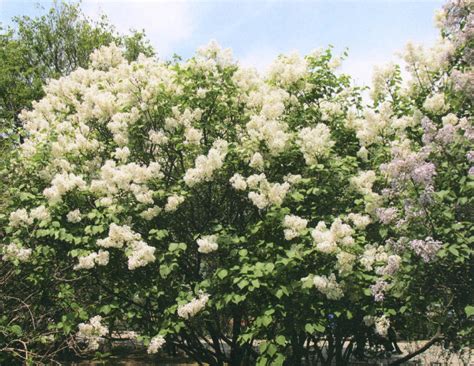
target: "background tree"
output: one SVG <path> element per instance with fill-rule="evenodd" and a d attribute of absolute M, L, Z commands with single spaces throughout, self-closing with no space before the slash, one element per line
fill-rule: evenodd
<path fill-rule="evenodd" d="M 143 32 L 134 31 L 129 35 L 120 35 L 104 15 L 98 20 L 89 19 L 81 10 L 80 3 L 71 3 L 61 2 L 56 4 L 44 15 L 32 18 L 27 16 L 13 17 L 13 26 L 1 29 L 0 40 L 0 132 L 10 134 L 17 131 L 21 124 L 18 117 L 21 110 L 31 107 L 32 101 L 37 100 L 43 96 L 43 86 L 48 79 L 56 78 L 63 76 L 80 67 L 84 68 L 88 66 L 90 53 L 97 48 L 114 42 L 126 48 L 125 57 L 130 61 L 136 59 L 140 53 L 150 56 L 154 55 L 154 51 Z"/>

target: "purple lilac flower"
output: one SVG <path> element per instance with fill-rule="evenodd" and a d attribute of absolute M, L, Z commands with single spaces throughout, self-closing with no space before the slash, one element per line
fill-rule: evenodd
<path fill-rule="evenodd" d="M 469 151 L 466 155 L 466 157 L 468 161 L 468 162 L 473 163 L 474 161 L 474 151 Z"/>
<path fill-rule="evenodd" d="M 427 207 L 425 206 L 430 206 L 433 202 L 434 187 L 431 185 L 427 185 L 429 186 L 426 186 L 422 193 L 420 195 L 419 202 L 422 206 Z"/>
<path fill-rule="evenodd" d="M 457 133 L 458 128 L 450 124 L 448 124 L 440 129 L 436 135 L 436 140 L 440 142 L 445 145 L 446 145 L 453 142 L 456 136 L 456 131 Z"/>
<path fill-rule="evenodd" d="M 392 207 L 388 208 L 377 208 L 376 210 L 376 214 L 380 222 L 384 224 L 388 224 L 395 220 L 398 212 L 396 208 Z"/>
<path fill-rule="evenodd" d="M 385 297 L 384 293 L 388 285 L 387 281 L 382 280 L 378 280 L 375 284 L 370 286 L 371 291 L 374 296 L 374 301 L 379 302 L 383 301 Z"/>
<path fill-rule="evenodd" d="M 411 176 L 416 183 L 422 184 L 426 186 L 431 185 L 433 178 L 434 175 L 436 175 L 436 169 L 434 164 L 432 163 L 422 163 L 422 164 L 414 168 L 412 172 Z"/>
<path fill-rule="evenodd" d="M 429 118 L 425 117 L 421 120 L 421 124 L 424 131 L 422 138 L 422 141 L 424 145 L 426 145 L 430 144 L 433 140 L 435 136 L 437 130 L 435 125 Z"/>
<path fill-rule="evenodd" d="M 474 175 L 474 167 L 470 167 L 469 172 L 468 170 L 468 175 Z"/>
<path fill-rule="evenodd" d="M 386 240 L 386 244 L 393 252 L 398 253 L 403 253 L 405 250 L 407 246 L 409 239 L 403 236 L 396 240 L 394 238 L 390 238 Z"/>
<path fill-rule="evenodd" d="M 429 262 L 435 258 L 437 251 L 441 248 L 442 242 L 435 240 L 431 237 L 427 237 L 423 240 L 421 239 L 417 239 L 410 241 L 410 245 L 414 252 L 422 258 L 424 262 Z"/>

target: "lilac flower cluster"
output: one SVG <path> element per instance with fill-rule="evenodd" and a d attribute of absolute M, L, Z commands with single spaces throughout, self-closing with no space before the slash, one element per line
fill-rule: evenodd
<path fill-rule="evenodd" d="M 443 244 L 439 241 L 435 240 L 431 237 L 427 237 L 424 239 L 417 239 L 410 241 L 409 245 L 417 255 L 421 256 L 424 262 L 429 262 L 435 258 L 436 254 Z"/>
<path fill-rule="evenodd" d="M 392 238 L 387 239 L 386 244 L 393 252 L 398 253 L 402 253 L 406 248 L 409 241 L 410 240 L 406 237 L 403 236 L 396 240 Z"/>
<path fill-rule="evenodd" d="M 388 284 L 386 281 L 378 279 L 375 284 L 370 286 L 371 291 L 374 296 L 374 300 L 377 302 L 380 302 L 384 300 L 385 296 L 385 292 L 388 286 Z"/>
<path fill-rule="evenodd" d="M 433 180 L 434 175 L 436 175 L 436 169 L 434 164 L 432 163 L 423 163 L 419 165 L 414 167 L 411 174 L 412 179 L 417 183 L 426 186 L 431 185 Z"/>
<path fill-rule="evenodd" d="M 436 168 L 434 164 L 425 160 L 428 156 L 430 150 L 429 148 L 425 148 L 417 152 L 412 152 L 407 154 L 402 152 L 398 152 L 397 149 L 393 149 L 394 158 L 391 162 L 380 166 L 380 170 L 391 178 L 391 183 L 394 188 L 402 188 L 403 183 L 412 179 L 417 183 L 425 186 L 432 185 L 433 178 L 436 174 Z"/>
<path fill-rule="evenodd" d="M 428 145 L 431 144 L 434 139 L 435 135 L 436 135 L 437 129 L 435 125 L 428 117 L 424 117 L 421 121 L 421 125 L 423 129 L 424 133 L 423 131 L 422 141 L 424 145 Z"/>
<path fill-rule="evenodd" d="M 389 224 L 395 220 L 398 212 L 396 208 L 392 207 L 388 207 L 390 208 L 377 208 L 375 212 L 380 222 L 384 224 Z"/>

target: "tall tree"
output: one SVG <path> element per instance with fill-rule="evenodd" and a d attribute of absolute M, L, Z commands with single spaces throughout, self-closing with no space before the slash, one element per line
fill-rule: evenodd
<path fill-rule="evenodd" d="M 21 16 L 13 18 L 13 26 L 5 28 L 0 27 L 0 131 L 4 140 L 6 135 L 10 136 L 17 131 L 21 125 L 18 116 L 22 109 L 31 107 L 31 103 L 43 96 L 43 86 L 48 79 L 66 75 L 78 67 L 87 67 L 90 53 L 97 48 L 114 42 L 126 49 L 125 56 L 130 60 L 136 59 L 141 52 L 149 56 L 154 55 L 154 51 L 143 31 L 132 31 L 130 35 L 120 35 L 104 15 L 98 20 L 94 20 L 86 16 L 82 11 L 79 3 L 55 2 L 52 8 L 44 15 L 32 18 L 27 16 Z"/>

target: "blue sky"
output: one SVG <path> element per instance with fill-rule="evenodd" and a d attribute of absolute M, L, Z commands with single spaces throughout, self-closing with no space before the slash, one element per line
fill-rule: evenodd
<path fill-rule="evenodd" d="M 87 16 L 96 17 L 102 13 L 107 14 L 112 23 L 122 32 L 127 32 L 130 28 L 144 29 L 161 57 L 170 57 L 174 52 L 186 58 L 191 56 L 197 47 L 207 43 L 211 39 L 215 39 L 224 47 L 231 47 L 236 58 L 246 65 L 254 66 L 263 71 L 278 54 L 298 50 L 302 55 L 316 48 L 325 47 L 331 43 L 338 52 L 348 47 L 350 55 L 343 65 L 342 70 L 353 75 L 358 83 L 369 83 L 373 67 L 397 59 L 395 53 L 401 50 L 407 41 L 431 45 L 439 35 L 433 21 L 434 11 L 442 6 L 443 0 L 317 0 L 269 1 L 235 0 L 177 1 L 155 0 L 82 0 L 82 7 Z M 11 17 L 17 15 L 38 15 L 43 11 L 34 5 L 39 3 L 48 9 L 52 1 L 0 0 L 0 22 L 8 24 Z"/>

